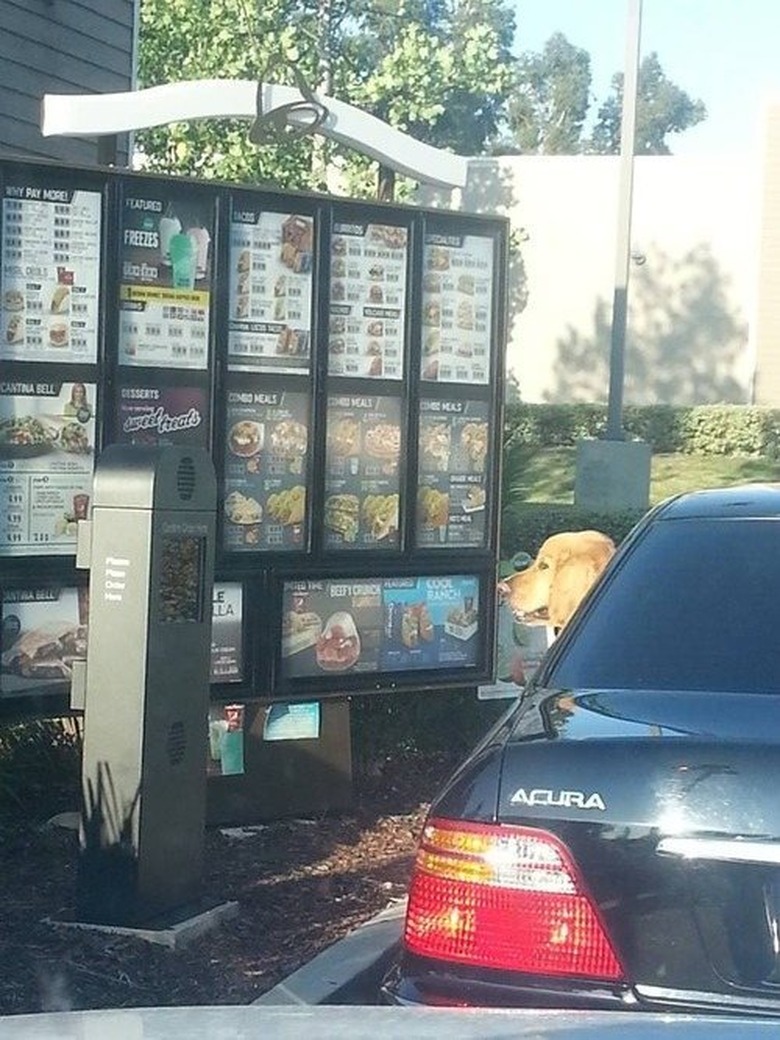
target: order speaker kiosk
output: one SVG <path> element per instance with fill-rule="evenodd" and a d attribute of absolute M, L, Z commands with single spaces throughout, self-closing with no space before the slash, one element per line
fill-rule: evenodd
<path fill-rule="evenodd" d="M 108 447 L 99 459 L 94 480 L 91 519 L 79 533 L 78 566 L 90 568 L 89 642 L 84 689 L 83 804 L 76 911 L 83 922 L 140 925 L 199 900 L 204 836 L 206 780 L 203 762 L 204 736 L 209 700 L 211 608 L 214 563 L 216 484 L 209 454 L 199 448 L 119 446 Z"/>

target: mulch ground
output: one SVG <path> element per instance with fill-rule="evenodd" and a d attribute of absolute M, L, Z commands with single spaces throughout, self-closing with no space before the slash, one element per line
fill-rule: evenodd
<path fill-rule="evenodd" d="M 338 816 L 273 822 L 240 837 L 220 829 L 208 830 L 206 844 L 204 897 L 214 902 L 237 901 L 239 915 L 177 952 L 135 939 L 53 926 L 45 920 L 73 917 L 77 844 L 74 832 L 12 820 L 0 829 L 0 1014 L 16 1014 L 52 1010 L 163 1005 L 250 1003 L 304 963 L 404 894 L 428 800 L 449 769 L 443 762 L 390 765 L 383 776 L 358 782 L 353 809 Z"/>

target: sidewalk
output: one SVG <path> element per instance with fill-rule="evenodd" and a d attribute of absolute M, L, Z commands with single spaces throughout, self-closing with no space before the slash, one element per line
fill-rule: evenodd
<path fill-rule="evenodd" d="M 402 934 L 407 901 L 401 899 L 324 951 L 252 1003 L 260 1005 L 314 1005 L 358 1002 L 363 1004 L 373 1002 L 364 992 L 377 986 L 385 969 L 389 964 L 396 946 Z"/>

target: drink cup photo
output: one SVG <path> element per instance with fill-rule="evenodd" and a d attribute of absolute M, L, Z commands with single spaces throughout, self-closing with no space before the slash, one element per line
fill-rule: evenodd
<path fill-rule="evenodd" d="M 192 238 L 188 234 L 176 233 L 170 238 L 170 255 L 172 271 L 172 287 L 177 288 L 194 289 L 196 270 L 196 257 L 194 244 Z"/>
<path fill-rule="evenodd" d="M 201 279 L 205 277 L 207 272 L 210 241 L 210 236 L 207 228 L 195 226 L 188 229 L 186 235 L 191 239 L 195 253 L 195 258 L 196 278 Z"/>
<path fill-rule="evenodd" d="M 161 258 L 161 262 L 166 266 L 170 266 L 171 262 L 170 251 L 170 242 L 172 237 L 176 234 L 180 233 L 182 229 L 181 222 L 174 216 L 163 216 L 159 222 L 159 234 Z"/>

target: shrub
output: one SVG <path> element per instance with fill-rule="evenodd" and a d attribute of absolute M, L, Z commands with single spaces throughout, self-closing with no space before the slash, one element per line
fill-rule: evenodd
<path fill-rule="evenodd" d="M 629 406 L 624 410 L 623 425 L 627 437 L 641 439 L 649 443 L 655 453 L 709 454 L 777 457 L 780 450 L 780 409 L 733 405 L 709 405 L 686 407 L 655 405 L 651 406 Z M 506 407 L 504 444 L 506 448 L 519 444 L 534 447 L 566 447 L 574 445 L 579 439 L 600 437 L 606 428 L 607 410 L 605 405 L 561 405 L 511 404 Z"/>
<path fill-rule="evenodd" d="M 580 509 L 573 505 L 534 503 L 515 503 L 506 507 L 503 512 L 501 532 L 501 557 L 506 560 L 520 550 L 535 555 L 546 538 L 558 532 L 591 529 L 596 529 L 610 536 L 618 545 L 645 513 L 641 510 L 602 514 Z"/>

